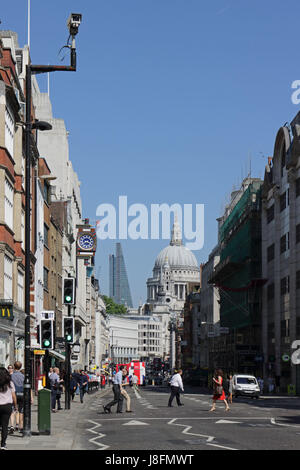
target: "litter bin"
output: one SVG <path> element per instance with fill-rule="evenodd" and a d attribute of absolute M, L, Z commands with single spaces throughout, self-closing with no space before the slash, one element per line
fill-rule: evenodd
<path fill-rule="evenodd" d="M 45 388 L 38 392 L 38 429 L 40 434 L 45 434 L 50 435 L 51 431 L 51 391 Z"/>

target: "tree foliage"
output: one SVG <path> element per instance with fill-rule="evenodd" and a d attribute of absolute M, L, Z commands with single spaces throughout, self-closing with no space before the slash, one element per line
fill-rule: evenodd
<path fill-rule="evenodd" d="M 119 304 L 115 303 L 110 297 L 103 295 L 102 294 L 102 298 L 106 306 L 106 311 L 108 314 L 115 315 L 125 314 L 127 313 L 127 309 L 126 306 Z"/>

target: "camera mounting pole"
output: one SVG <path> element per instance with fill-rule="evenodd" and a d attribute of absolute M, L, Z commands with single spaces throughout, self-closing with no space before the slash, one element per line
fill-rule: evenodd
<path fill-rule="evenodd" d="M 31 380 L 32 376 L 31 367 L 31 336 L 30 305 L 30 291 L 31 277 L 30 273 L 31 255 L 31 242 L 30 238 L 31 226 L 31 169 L 32 165 L 31 146 L 32 129 L 39 127 L 33 123 L 31 112 L 32 88 L 32 74 L 39 74 L 60 71 L 76 72 L 76 55 L 75 36 L 77 35 L 79 26 L 81 24 L 82 14 L 70 14 L 67 25 L 72 36 L 71 57 L 71 62 L 70 66 L 33 65 L 29 63 L 26 67 L 26 112 L 25 135 L 25 157 L 26 165 L 25 176 L 26 180 L 25 185 L 25 342 L 24 367 L 25 371 L 24 384 L 24 418 L 23 437 L 31 436 Z"/>

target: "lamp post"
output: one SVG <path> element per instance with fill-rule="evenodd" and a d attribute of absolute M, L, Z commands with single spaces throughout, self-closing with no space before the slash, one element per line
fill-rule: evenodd
<path fill-rule="evenodd" d="M 57 71 L 76 71 L 76 51 L 75 40 L 82 17 L 80 14 L 71 14 L 68 20 L 68 28 L 72 37 L 71 54 L 71 66 L 65 66 L 38 65 L 28 64 L 26 67 L 26 112 L 25 135 L 25 152 L 26 168 L 25 175 L 26 179 L 25 192 L 25 360 L 24 369 L 25 367 L 24 390 L 24 418 L 23 437 L 31 436 L 31 353 L 30 349 L 31 345 L 30 326 L 30 278 L 31 242 L 30 238 L 31 224 L 31 141 L 33 129 L 50 130 L 48 123 L 41 121 L 32 122 L 31 115 L 32 79 L 32 74 L 39 74 Z"/>

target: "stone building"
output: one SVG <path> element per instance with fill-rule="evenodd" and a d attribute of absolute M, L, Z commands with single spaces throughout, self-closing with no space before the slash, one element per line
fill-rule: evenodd
<path fill-rule="evenodd" d="M 275 141 L 273 157 L 269 159 L 266 169 L 262 195 L 262 265 L 263 277 L 267 279 L 267 284 L 263 287 L 262 310 L 262 336 L 264 363 L 264 376 L 266 383 L 269 378 L 274 380 L 279 391 L 287 393 L 287 386 L 292 383 L 297 389 L 297 393 L 300 394 L 300 375 L 299 366 L 292 364 L 291 357 L 293 352 L 292 345 L 294 341 L 300 339 L 300 177 L 300 147 L 299 142 L 300 130 L 300 113 L 298 113 L 289 126 L 285 125 L 279 129 Z"/>

